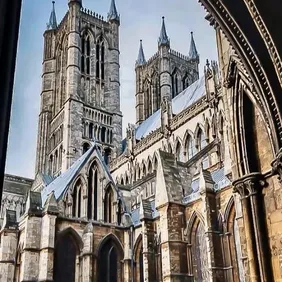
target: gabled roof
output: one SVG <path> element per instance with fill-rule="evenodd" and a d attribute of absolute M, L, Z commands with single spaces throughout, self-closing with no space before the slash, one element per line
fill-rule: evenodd
<path fill-rule="evenodd" d="M 173 99 L 172 100 L 172 109 L 174 115 L 178 114 L 193 104 L 205 95 L 205 80 L 204 76 L 192 84 Z M 136 130 L 136 139 L 139 140 L 148 135 L 153 131 L 161 127 L 161 113 L 159 109 L 152 115 L 138 126 Z"/>
<path fill-rule="evenodd" d="M 95 143 L 92 143 L 92 145 L 87 152 L 80 157 L 70 168 L 59 176 L 52 182 L 46 187 L 43 189 L 41 193 L 42 197 L 42 204 L 44 205 L 45 202 L 49 194 L 54 191 L 54 195 L 56 199 L 58 199 L 63 195 L 65 191 L 69 186 L 78 174 L 83 166 L 94 152 L 98 150 Z"/>

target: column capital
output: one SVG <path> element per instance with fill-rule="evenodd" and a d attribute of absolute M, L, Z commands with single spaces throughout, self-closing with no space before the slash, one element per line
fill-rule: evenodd
<path fill-rule="evenodd" d="M 282 147 L 277 154 L 275 159 L 273 160 L 271 164 L 272 168 L 272 172 L 275 176 L 276 174 L 278 175 L 278 179 L 281 184 L 282 184 Z"/>
<path fill-rule="evenodd" d="M 244 176 L 236 180 L 232 183 L 234 187 L 233 190 L 234 193 L 239 193 L 241 197 L 242 198 L 246 198 L 257 193 L 259 191 L 264 187 L 266 186 L 266 182 L 262 174 L 258 172 L 254 172 Z"/>

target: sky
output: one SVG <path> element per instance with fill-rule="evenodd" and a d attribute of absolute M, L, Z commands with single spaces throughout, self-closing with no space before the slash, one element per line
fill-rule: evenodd
<path fill-rule="evenodd" d="M 157 52 L 157 42 L 161 26 L 161 17 L 165 16 L 167 32 L 170 39 L 171 48 L 185 55 L 189 54 L 190 38 L 190 32 L 193 31 L 196 44 L 200 57 L 200 75 L 204 74 L 203 69 L 206 59 L 217 60 L 215 31 L 204 18 L 206 14 L 202 6 L 195 0 L 116 0 L 117 9 L 121 16 L 120 37 L 120 53 L 121 103 L 121 109 L 123 113 L 123 129 L 124 133 L 128 123 L 135 123 L 135 72 L 134 68 L 137 57 L 140 39 L 142 39 L 146 60 Z M 43 36 L 50 14 L 52 5 L 51 0 L 23 0 L 15 79 L 9 139 L 6 166 L 6 173 L 30 178 L 34 178 L 35 158 L 37 139 L 38 119 L 40 103 L 43 45 Z M 83 6 L 106 17 L 110 4 L 110 0 L 83 0 Z M 62 19 L 68 9 L 67 0 L 57 0 L 55 5 L 58 23 Z"/>

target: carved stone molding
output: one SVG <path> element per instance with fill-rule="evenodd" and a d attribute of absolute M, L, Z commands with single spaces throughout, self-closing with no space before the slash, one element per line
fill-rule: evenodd
<path fill-rule="evenodd" d="M 253 195 L 257 194 L 264 186 L 265 188 L 266 183 L 262 174 L 258 172 L 254 172 L 256 173 L 251 173 L 241 178 L 236 180 L 232 183 L 234 187 L 233 191 L 234 193 L 238 193 L 240 194 L 241 198 L 246 198 Z"/>
<path fill-rule="evenodd" d="M 273 175 L 278 174 L 278 179 L 281 184 L 282 184 L 282 148 L 281 148 L 276 156 L 276 157 L 272 162 L 271 164 L 272 168 L 272 173 L 275 174 Z"/>

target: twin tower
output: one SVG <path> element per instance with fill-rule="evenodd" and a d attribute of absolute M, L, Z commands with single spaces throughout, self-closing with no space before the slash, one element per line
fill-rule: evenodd
<path fill-rule="evenodd" d="M 42 81 L 41 104 L 39 119 L 36 166 L 36 172 L 46 175 L 57 176 L 68 169 L 79 157 L 83 163 L 83 154 L 91 145 L 91 141 L 95 140 L 104 158 L 106 163 L 120 154 L 122 137 L 122 114 L 120 110 L 120 90 L 119 35 L 120 17 L 117 11 L 115 1 L 111 0 L 110 8 L 107 19 L 96 13 L 84 8 L 81 0 L 68 0 L 68 10 L 61 22 L 57 24 L 54 1 L 53 7 L 44 37 L 44 48 Z M 141 41 L 138 58 L 136 62 L 136 110 L 137 124 L 139 124 L 153 113 L 160 108 L 162 98 L 167 97 L 172 98 L 192 83 L 198 79 L 198 70 L 199 58 L 192 34 L 189 57 L 182 55 L 170 48 L 170 44 L 163 19 L 158 45 L 158 52 L 146 62 Z"/>

